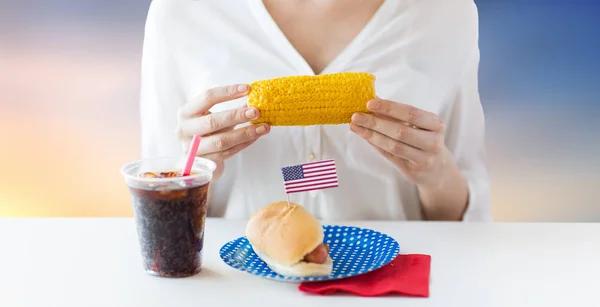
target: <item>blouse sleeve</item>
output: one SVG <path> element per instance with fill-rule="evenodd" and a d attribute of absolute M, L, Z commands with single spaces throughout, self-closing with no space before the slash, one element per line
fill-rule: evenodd
<path fill-rule="evenodd" d="M 485 144 L 485 123 L 483 110 L 478 91 L 478 85 L 479 49 L 476 45 L 471 51 L 464 68 L 456 94 L 444 117 L 447 127 L 446 143 L 467 182 L 469 195 L 468 206 L 463 218 L 464 221 L 492 221 L 491 211 L 490 186 L 487 165 L 487 160 Z"/>
<path fill-rule="evenodd" d="M 185 103 L 185 96 L 179 81 L 179 74 L 177 70 L 177 64 L 172 55 L 173 51 L 168 47 L 173 45 L 168 42 L 169 23 L 165 22 L 168 11 L 168 1 L 156 0 L 151 2 L 146 21 L 142 56 L 141 71 L 140 106 L 141 128 L 142 158 L 169 156 L 182 156 L 182 147 L 176 135 L 177 117 L 178 108 Z"/>

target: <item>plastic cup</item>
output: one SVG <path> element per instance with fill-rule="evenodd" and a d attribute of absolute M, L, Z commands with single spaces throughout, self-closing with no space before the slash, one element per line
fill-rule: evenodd
<path fill-rule="evenodd" d="M 186 162 L 185 156 L 179 158 L 157 158 L 134 161 L 123 166 L 121 170 L 131 194 L 134 215 L 142 257 L 144 270 L 150 274 L 163 277 L 186 277 L 196 275 L 201 271 L 208 189 L 216 165 L 212 160 L 196 157 L 192 168 L 192 172 L 189 176 L 166 178 L 152 178 L 141 176 L 149 171 L 156 174 L 171 171 L 180 173 Z"/>

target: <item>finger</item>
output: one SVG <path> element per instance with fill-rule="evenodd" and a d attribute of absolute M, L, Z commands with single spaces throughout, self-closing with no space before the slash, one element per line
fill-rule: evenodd
<path fill-rule="evenodd" d="M 259 125 L 252 125 L 238 129 L 232 130 L 232 131 L 214 134 L 204 138 L 200 144 L 198 152 L 199 154 L 203 155 L 225 151 L 238 145 L 257 138 L 261 136 L 269 133 L 270 129 L 269 125 L 265 124 L 261 124 Z"/>
<path fill-rule="evenodd" d="M 413 128 L 409 125 L 405 125 L 397 120 L 388 118 L 384 118 L 375 114 L 355 113 L 352 117 L 352 122 L 358 125 L 378 132 L 391 138 L 431 153 L 439 153 L 443 147 L 443 130 L 431 131 Z"/>
<path fill-rule="evenodd" d="M 354 124 L 350 124 L 350 129 L 357 134 L 370 143 L 397 157 L 405 159 L 415 164 L 420 164 L 428 160 L 431 155 L 421 150 L 406 144 L 393 139 L 376 131 Z"/>
<path fill-rule="evenodd" d="M 428 166 L 427 164 L 423 164 L 419 165 L 412 162 L 403 158 L 398 157 L 373 144 L 370 144 L 373 148 L 381 154 L 387 159 L 391 162 L 408 171 L 418 171 Z"/>
<path fill-rule="evenodd" d="M 396 156 L 371 143 L 368 144 L 372 147 L 387 159 L 392 162 L 396 164 L 402 165 L 406 163 L 413 163 L 407 160 Z"/>
<path fill-rule="evenodd" d="M 203 156 L 203 157 L 214 161 L 219 160 L 223 160 L 228 158 L 247 148 L 248 147 L 258 140 L 258 138 L 242 143 L 223 151 L 209 154 Z"/>
<path fill-rule="evenodd" d="M 397 102 L 381 99 L 373 99 L 367 103 L 367 108 L 373 112 L 379 114 L 407 122 L 420 128 L 432 131 L 438 130 L 443 127 L 443 122 L 436 114 L 423 110 L 417 108 L 413 106 L 399 103 Z"/>
<path fill-rule="evenodd" d="M 256 119 L 260 116 L 259 110 L 252 108 L 239 108 L 237 109 L 229 110 L 198 117 L 182 120 L 178 128 L 179 129 L 178 134 L 181 140 L 192 137 L 194 135 L 200 135 L 202 136 L 226 129 Z"/>
<path fill-rule="evenodd" d="M 219 103 L 243 97 L 249 91 L 249 85 L 245 84 L 235 84 L 237 85 L 232 85 L 216 87 L 206 90 L 203 94 L 182 106 L 179 110 L 179 118 L 188 118 L 200 115 L 204 115 L 210 108 Z"/>

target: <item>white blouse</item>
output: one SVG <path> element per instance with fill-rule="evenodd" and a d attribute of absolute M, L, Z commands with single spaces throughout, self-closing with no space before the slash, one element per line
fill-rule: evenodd
<path fill-rule="evenodd" d="M 387 0 L 358 35 L 322 73 L 349 71 L 369 72 L 376 76 L 376 92 L 379 97 L 411 105 L 440 115 L 447 124 L 446 143 L 468 182 L 469 200 L 465 221 L 491 220 L 489 179 L 487 174 L 484 132 L 484 116 L 478 93 L 477 71 L 479 62 L 477 9 L 472 0 L 444 1 Z M 260 0 L 154 0 L 150 7 L 146 27 L 142 64 L 141 111 L 143 157 L 185 155 L 175 133 L 178 108 L 207 89 L 212 87 L 293 75 L 315 75 L 310 67 L 284 36 Z M 212 196 L 209 203 L 209 216 L 244 219 L 267 203 L 286 199 L 281 167 L 325 159 L 336 159 L 340 187 L 290 195 L 291 201 L 301 204 L 318 218 L 337 220 L 423 220 L 417 186 L 404 178 L 400 171 L 345 125 L 301 127 L 272 127 L 271 132 L 226 162 L 223 176 L 212 185 Z M 214 106 L 212 112 L 245 105 L 246 97 Z"/>

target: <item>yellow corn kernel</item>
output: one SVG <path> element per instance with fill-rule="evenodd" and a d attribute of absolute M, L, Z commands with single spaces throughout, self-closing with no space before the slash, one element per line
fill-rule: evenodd
<path fill-rule="evenodd" d="M 350 123 L 352 114 L 359 112 L 371 113 L 366 107 L 367 102 L 375 97 L 374 75 L 361 72 L 344 72 L 312 76 L 291 76 L 259 81 L 250 84 L 250 91 L 248 95 L 248 106 L 260 109 L 260 118 L 252 122 L 253 124 L 262 123 L 267 123 L 273 126 L 301 126 Z"/>

